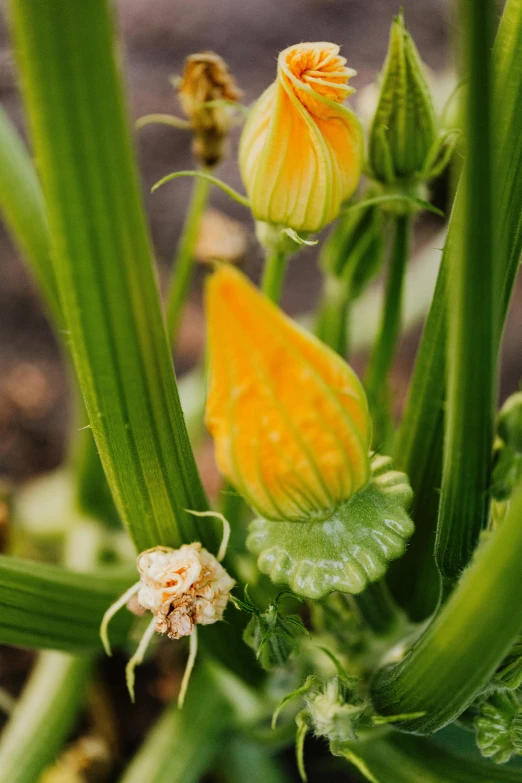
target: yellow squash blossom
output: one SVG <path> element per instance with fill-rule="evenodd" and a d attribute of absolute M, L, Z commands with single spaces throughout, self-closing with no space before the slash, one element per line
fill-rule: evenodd
<path fill-rule="evenodd" d="M 363 159 L 363 137 L 358 117 L 341 103 L 354 90 L 346 84 L 355 71 L 346 67 L 346 58 L 339 56 L 339 47 L 330 42 L 298 44 L 282 51 L 278 59 L 277 79 L 262 95 L 252 109 L 241 138 L 239 157 L 241 173 L 256 219 L 302 231 L 316 232 L 337 217 L 342 202 L 352 195 L 359 181 Z"/>
<path fill-rule="evenodd" d="M 215 441 L 218 467 L 258 513 L 270 520 L 306 521 L 327 518 L 337 506 L 367 484 L 370 473 L 368 451 L 371 438 L 371 427 L 365 394 L 355 373 L 340 357 L 289 319 L 237 270 L 223 265 L 208 279 L 206 293 L 210 363 L 210 385 L 205 421 Z"/>

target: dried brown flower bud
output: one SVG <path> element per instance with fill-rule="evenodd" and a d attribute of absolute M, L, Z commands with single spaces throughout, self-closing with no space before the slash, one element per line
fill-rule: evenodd
<path fill-rule="evenodd" d="M 175 550 L 165 547 L 158 547 L 142 552 L 137 559 L 137 567 L 140 574 L 140 586 L 137 596 L 138 603 L 143 609 L 151 611 L 156 618 L 156 632 L 168 635 L 172 640 L 191 635 L 195 624 L 205 625 L 214 623 L 222 618 L 234 582 L 216 558 L 198 543 L 194 543 Z"/>
<path fill-rule="evenodd" d="M 224 147 L 231 123 L 232 109 L 223 102 L 230 101 L 238 101 L 242 94 L 223 59 L 218 55 L 210 51 L 204 51 L 186 57 L 184 72 L 177 85 L 179 99 L 183 110 L 191 123 L 194 134 L 192 150 L 195 157 L 205 166 L 213 166 L 220 162 L 224 153 Z M 216 104 L 209 106 L 210 101 Z"/>

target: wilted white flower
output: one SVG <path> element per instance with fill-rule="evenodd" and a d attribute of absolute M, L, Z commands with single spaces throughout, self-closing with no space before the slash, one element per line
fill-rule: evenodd
<path fill-rule="evenodd" d="M 158 547 L 142 552 L 137 558 L 137 566 L 140 577 L 140 585 L 137 595 L 137 602 L 142 609 L 149 610 L 156 618 L 156 631 L 167 635 L 173 639 L 191 635 L 195 624 L 208 625 L 221 619 L 231 591 L 235 583 L 215 557 L 198 542 L 175 549 Z"/>

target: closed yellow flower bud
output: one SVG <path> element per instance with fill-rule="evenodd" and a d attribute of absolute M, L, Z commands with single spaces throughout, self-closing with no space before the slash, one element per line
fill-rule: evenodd
<path fill-rule="evenodd" d="M 341 103 L 355 90 L 346 84 L 355 71 L 346 67 L 346 58 L 339 56 L 339 47 L 330 42 L 297 44 L 281 52 L 278 59 L 277 79 L 263 94 L 253 107 L 242 134 L 239 155 L 241 173 L 256 219 L 302 231 L 318 231 L 338 216 L 342 202 L 352 195 L 359 181 L 363 159 L 363 137 L 360 123 L 355 114 Z"/>
<path fill-rule="evenodd" d="M 289 319 L 237 270 L 223 265 L 209 278 L 206 291 L 210 365 L 210 385 L 205 422 L 215 441 L 217 462 L 221 471 L 260 515 L 269 520 L 306 521 L 325 519 L 342 503 L 367 484 L 370 474 L 368 450 L 371 438 L 371 426 L 365 394 L 355 373 L 340 357 Z"/>

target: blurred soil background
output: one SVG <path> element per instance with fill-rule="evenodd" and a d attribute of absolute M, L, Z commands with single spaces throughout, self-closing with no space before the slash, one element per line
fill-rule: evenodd
<path fill-rule="evenodd" d="M 250 104 L 274 78 L 278 51 L 298 41 L 331 40 L 340 44 L 349 64 L 359 71 L 352 84 L 359 90 L 374 80 L 382 64 L 387 47 L 389 26 L 400 4 L 389 0 L 120 0 L 117 5 L 124 50 L 124 64 L 132 119 L 155 112 L 181 114 L 169 77 L 181 73 L 185 56 L 209 48 L 225 58 L 244 93 L 243 103 Z M 58 349 L 34 286 L 16 250 L 0 224 L 0 479 L 15 484 L 57 467 L 63 459 L 68 412 L 66 379 Z M 189 133 L 156 124 L 135 132 L 143 185 L 161 283 L 164 288 L 191 189 L 190 180 L 175 180 L 151 195 L 150 188 L 161 177 L 176 170 L 193 168 Z M 402 0 L 407 24 L 427 65 L 437 74 L 451 67 L 451 38 L 454 23 L 450 15 L 450 0 Z M 206 232 L 200 243 L 200 255 L 205 255 L 204 242 L 214 242 L 223 231 L 223 219 L 232 219 L 232 239 L 242 257 L 242 267 L 255 278 L 261 268 L 261 254 L 256 244 L 252 219 L 246 211 L 215 188 L 210 198 L 213 211 L 206 221 Z M 284 307 L 293 314 L 312 308 L 320 290 L 320 277 L 316 267 L 317 250 L 308 248 L 292 261 L 283 299 Z M 178 375 L 191 368 L 201 355 L 204 343 L 204 322 L 201 305 L 201 282 L 205 270 L 200 266 L 186 311 L 175 360 Z M 520 281 L 505 336 L 502 383 L 502 398 L 516 389 L 522 374 L 522 288 Z M 8 35 L 5 4 L 0 0 L 0 101 L 20 130 L 26 134 L 17 88 L 17 79 Z M 394 372 L 397 413 L 403 403 L 421 327 L 402 339 Z M 0 683 L 9 672 L 9 689 L 15 693 L 22 682 L 32 655 L 2 648 L 0 652 Z M 230 156 L 219 168 L 217 175 L 241 191 L 236 155 L 239 127 L 232 134 Z M 416 248 L 430 241 L 441 224 L 432 215 L 417 226 Z M 200 458 L 207 486 L 217 485 L 210 448 L 204 448 Z M 111 678 L 122 680 L 123 660 L 110 662 Z M 127 741 L 134 746 L 142 728 L 131 721 Z M 444 207 L 444 183 L 436 191 L 437 202 Z M 349 780 L 344 772 L 339 778 L 333 770 L 328 780 Z M 364 365 L 364 355 L 353 359 L 359 371 Z M 0 501 L 0 533 L 5 517 Z"/>

